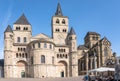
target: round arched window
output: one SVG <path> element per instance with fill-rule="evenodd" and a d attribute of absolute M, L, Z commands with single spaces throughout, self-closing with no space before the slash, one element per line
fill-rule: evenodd
<path fill-rule="evenodd" d="M 56 23 L 59 24 L 59 19 L 58 20 L 57 18 Z"/>
<path fill-rule="evenodd" d="M 63 24 L 65 24 L 65 20 L 63 18 L 62 23 Z"/>

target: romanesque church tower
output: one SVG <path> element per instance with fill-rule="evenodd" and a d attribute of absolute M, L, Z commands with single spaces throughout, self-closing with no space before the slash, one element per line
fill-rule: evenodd
<path fill-rule="evenodd" d="M 57 8 L 55 15 L 55 16 L 52 17 L 52 24 L 51 22 L 52 26 L 52 37 L 54 41 L 55 44 L 61 45 L 65 45 L 67 43 L 65 42 L 68 32 L 68 17 L 67 16 L 63 16 L 62 10 L 59 2 Z"/>
<path fill-rule="evenodd" d="M 4 69 L 5 69 L 4 75 L 5 73 L 5 77 L 10 78 L 14 77 L 12 76 L 17 77 L 21 77 L 21 74 L 23 77 L 28 75 L 25 74 L 25 72 L 29 72 L 24 70 L 29 67 L 25 67 L 29 65 L 28 59 L 28 55 L 29 56 L 26 48 L 28 43 L 30 42 L 30 39 L 32 35 L 31 26 L 27 19 L 26 18 L 24 14 L 14 23 L 13 27 L 13 31 L 12 28 L 11 29 L 10 24 L 7 28 L 4 33 L 4 39 L 5 43 L 4 50 L 4 54 L 5 62 L 4 67 L 5 65 Z"/>

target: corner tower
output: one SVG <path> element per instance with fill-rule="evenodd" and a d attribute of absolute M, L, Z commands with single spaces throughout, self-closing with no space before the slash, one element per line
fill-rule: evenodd
<path fill-rule="evenodd" d="M 70 54 L 69 52 L 70 55 L 69 58 L 70 68 L 69 66 L 70 72 L 69 73 L 71 74 L 69 75 L 73 77 L 78 76 L 78 64 L 77 51 L 77 44 L 76 35 L 74 29 L 71 27 L 70 31 L 68 35 L 68 39 L 67 37 L 68 41 L 69 49 Z"/>
<path fill-rule="evenodd" d="M 13 68 L 12 69 L 13 61 L 12 63 L 13 59 L 10 57 L 13 56 L 12 52 L 13 54 L 12 48 L 13 50 L 13 31 L 10 25 L 8 25 L 4 33 L 4 77 L 7 78 L 5 77 L 10 77 L 11 78 L 12 77 L 12 73 L 11 72 Z"/>
<path fill-rule="evenodd" d="M 54 41 L 55 44 L 60 45 L 64 45 L 67 43 L 65 42 L 68 32 L 68 17 L 67 16 L 63 16 L 62 10 L 60 4 L 61 3 L 58 3 L 56 12 L 54 16 L 52 18 L 52 24 L 51 22 L 52 28 L 52 37 Z"/>

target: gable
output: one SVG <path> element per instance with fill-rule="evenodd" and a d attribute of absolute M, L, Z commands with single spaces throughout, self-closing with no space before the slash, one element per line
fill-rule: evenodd
<path fill-rule="evenodd" d="M 53 40 L 48 36 L 42 33 L 40 34 L 39 34 L 31 38 L 31 41 L 39 40 L 43 39 L 41 40 L 47 40 L 52 42 Z"/>
<path fill-rule="evenodd" d="M 111 43 L 105 36 L 101 41 L 103 45 L 107 45 L 111 46 Z"/>
<path fill-rule="evenodd" d="M 42 33 L 40 34 L 39 34 L 31 38 L 40 39 L 42 38 L 43 39 L 52 39 L 50 37 Z"/>

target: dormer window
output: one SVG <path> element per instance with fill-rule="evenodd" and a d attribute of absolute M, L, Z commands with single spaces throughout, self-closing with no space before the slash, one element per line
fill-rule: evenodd
<path fill-rule="evenodd" d="M 59 24 L 59 19 L 58 20 L 57 18 L 56 23 Z"/>
<path fill-rule="evenodd" d="M 65 20 L 63 18 L 62 23 L 63 24 L 65 24 Z"/>

